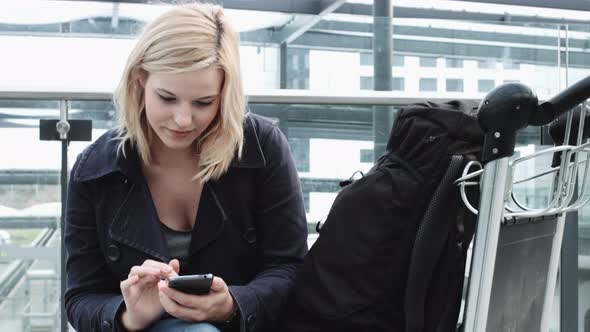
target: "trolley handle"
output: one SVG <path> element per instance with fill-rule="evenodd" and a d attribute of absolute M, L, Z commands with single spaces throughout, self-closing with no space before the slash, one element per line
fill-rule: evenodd
<path fill-rule="evenodd" d="M 587 99 L 590 98 L 590 76 L 579 81 L 547 101 L 538 106 L 537 110 L 534 112 L 529 120 L 529 125 L 539 126 L 547 124 L 558 118 L 562 114 L 566 112 Z"/>
<path fill-rule="evenodd" d="M 516 139 L 516 132 L 520 129 L 530 125 L 540 126 L 552 122 L 562 114 L 567 113 L 572 108 L 590 97 L 590 75 L 568 88 L 549 100 L 539 105 L 538 98 L 532 89 L 524 84 L 516 83 L 511 83 L 500 85 L 488 93 L 480 103 L 478 113 L 478 121 L 485 134 L 482 152 L 482 161 L 484 165 L 491 161 L 506 157 L 513 156 Z M 570 129 L 565 131 L 570 134 Z"/>

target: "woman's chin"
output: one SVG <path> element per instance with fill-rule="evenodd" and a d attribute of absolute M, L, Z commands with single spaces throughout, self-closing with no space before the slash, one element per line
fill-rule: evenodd
<path fill-rule="evenodd" d="M 168 149 L 182 151 L 180 150 L 185 150 L 191 148 L 193 142 L 189 140 L 173 140 L 167 139 L 162 142 L 164 146 Z"/>
<path fill-rule="evenodd" d="M 165 144 L 166 148 L 170 149 L 171 150 L 181 151 L 186 150 L 191 148 L 191 144 L 183 144 L 176 143 L 172 144 Z"/>
<path fill-rule="evenodd" d="M 188 135 L 184 136 L 180 135 L 169 135 L 169 133 L 161 133 L 157 136 L 165 148 L 173 150 L 185 150 L 191 148 L 191 147 L 196 139 L 193 135 Z"/>

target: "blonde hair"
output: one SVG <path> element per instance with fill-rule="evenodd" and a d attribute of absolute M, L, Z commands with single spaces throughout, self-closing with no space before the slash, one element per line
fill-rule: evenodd
<path fill-rule="evenodd" d="M 224 79 L 221 91 L 220 109 L 215 119 L 198 140 L 199 156 L 199 168 L 194 178 L 204 182 L 210 179 L 216 179 L 225 173 L 236 154 L 240 159 L 243 145 L 243 125 L 246 103 L 242 85 L 239 60 L 239 37 L 229 24 L 220 6 L 209 4 L 194 4 L 174 7 L 147 25 L 130 54 L 121 79 L 114 93 L 114 101 L 118 111 L 118 136 L 119 141 L 118 152 L 125 154 L 125 147 L 127 143 L 136 148 L 141 159 L 145 164 L 149 164 L 151 159 L 149 144 L 152 139 L 152 132 L 145 116 L 144 89 L 140 83 L 141 74 L 160 73 L 175 74 L 198 70 L 214 66 L 224 71 Z"/>

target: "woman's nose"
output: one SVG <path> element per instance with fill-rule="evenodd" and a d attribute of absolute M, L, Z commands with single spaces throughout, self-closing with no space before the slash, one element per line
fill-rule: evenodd
<path fill-rule="evenodd" d="M 174 116 L 174 120 L 178 127 L 181 129 L 190 127 L 192 122 L 192 113 L 190 107 L 191 106 L 180 106 L 175 112 Z"/>

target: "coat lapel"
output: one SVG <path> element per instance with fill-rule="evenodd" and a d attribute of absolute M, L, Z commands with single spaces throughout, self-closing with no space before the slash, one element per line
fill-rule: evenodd
<path fill-rule="evenodd" d="M 159 223 L 156 210 L 146 185 L 140 181 L 132 184 L 128 193 L 112 221 L 109 232 L 111 237 L 115 240 L 126 245 L 134 248 L 159 259 L 164 262 L 168 262 L 171 258 L 164 238 Z"/>
<path fill-rule="evenodd" d="M 204 185 L 199 204 L 195 225 L 193 229 L 191 243 L 189 251 L 189 255 L 192 256 L 200 250 L 204 248 L 221 236 L 223 228 L 227 221 L 227 216 L 219 200 L 214 188 L 215 184 L 213 182 L 209 182 Z"/>

